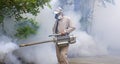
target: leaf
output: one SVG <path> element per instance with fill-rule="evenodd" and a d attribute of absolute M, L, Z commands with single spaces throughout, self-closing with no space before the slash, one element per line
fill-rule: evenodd
<path fill-rule="evenodd" d="M 33 34 L 36 34 L 37 32 L 38 27 L 39 29 L 38 23 L 33 19 L 26 19 L 28 18 L 20 20 L 23 21 L 19 23 L 21 24 L 18 23 L 17 32 L 15 35 L 17 37 L 21 39 L 27 38 L 29 36 Z"/>
<path fill-rule="evenodd" d="M 51 9 L 52 9 L 51 5 L 48 3 L 47 2 L 47 6 Z"/>
<path fill-rule="evenodd" d="M 21 13 L 22 14 L 27 13 L 31 14 L 35 16 L 37 15 L 38 12 L 39 14 L 39 7 L 45 8 L 43 7 L 47 4 L 48 7 L 51 8 L 49 4 L 47 3 L 51 1 L 49 0 L 0 0 L 0 14 L 2 12 L 4 16 L 14 16 L 17 21 L 21 19 L 20 16 L 22 17 Z M 0 21 L 1 23 L 1 19 Z"/>
<path fill-rule="evenodd" d="M 0 15 L 0 23 L 2 23 L 4 19 L 4 16 Z"/>

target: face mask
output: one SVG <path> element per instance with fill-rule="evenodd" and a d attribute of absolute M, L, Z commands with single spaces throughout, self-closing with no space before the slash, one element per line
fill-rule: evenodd
<path fill-rule="evenodd" d="M 62 15 L 60 15 L 59 14 L 58 19 L 62 19 Z"/>
<path fill-rule="evenodd" d="M 62 15 L 58 14 L 56 14 L 55 17 L 55 19 L 61 19 L 62 17 Z"/>

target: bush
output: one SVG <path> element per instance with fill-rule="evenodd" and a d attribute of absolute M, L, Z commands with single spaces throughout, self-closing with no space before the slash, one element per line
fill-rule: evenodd
<path fill-rule="evenodd" d="M 29 36 L 33 34 L 36 34 L 38 28 L 39 28 L 38 24 L 35 20 L 31 19 L 22 19 L 21 22 L 17 23 L 17 27 L 16 31 L 17 31 L 15 35 L 17 37 L 21 39 L 27 38 Z"/>

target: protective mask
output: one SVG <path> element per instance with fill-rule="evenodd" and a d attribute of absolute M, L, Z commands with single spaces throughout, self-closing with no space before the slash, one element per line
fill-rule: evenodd
<path fill-rule="evenodd" d="M 55 17 L 55 19 L 61 19 L 62 17 L 62 15 L 56 14 Z"/>
<path fill-rule="evenodd" d="M 58 19 L 62 19 L 62 15 L 60 15 L 59 14 Z"/>

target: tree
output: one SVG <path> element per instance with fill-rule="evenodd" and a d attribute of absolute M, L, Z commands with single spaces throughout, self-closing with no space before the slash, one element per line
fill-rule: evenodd
<path fill-rule="evenodd" d="M 38 12 L 39 14 L 39 11 L 40 13 L 39 8 L 44 8 L 44 5 L 48 5 L 50 8 L 49 2 L 51 1 L 49 0 L 0 0 L 0 24 L 2 22 L 5 16 L 9 16 L 9 17 L 13 16 L 14 17 L 18 20 L 22 18 L 21 14 L 28 13 L 29 13 L 36 16 Z"/>
<path fill-rule="evenodd" d="M 38 28 L 38 26 L 36 22 L 35 23 L 35 19 L 31 19 L 25 18 L 21 15 L 24 14 L 28 13 L 34 15 L 32 16 L 36 16 L 38 12 L 39 13 L 41 8 L 42 10 L 44 7 L 45 6 L 51 7 L 50 6 L 49 4 L 50 0 L 0 0 L 0 22 L 2 29 L 2 30 L 4 34 L 7 34 L 4 28 L 4 21 L 3 21 L 5 17 L 11 17 L 16 19 L 16 21 L 20 21 L 16 23 L 18 23 L 17 25 L 19 26 L 19 27 L 17 27 L 15 36 L 19 37 L 20 38 L 25 38 L 32 34 L 35 34 Z M 21 25 L 18 25 L 19 24 L 24 24 L 24 26 L 20 27 L 20 26 Z M 32 25 L 29 25 L 30 24 Z"/>

